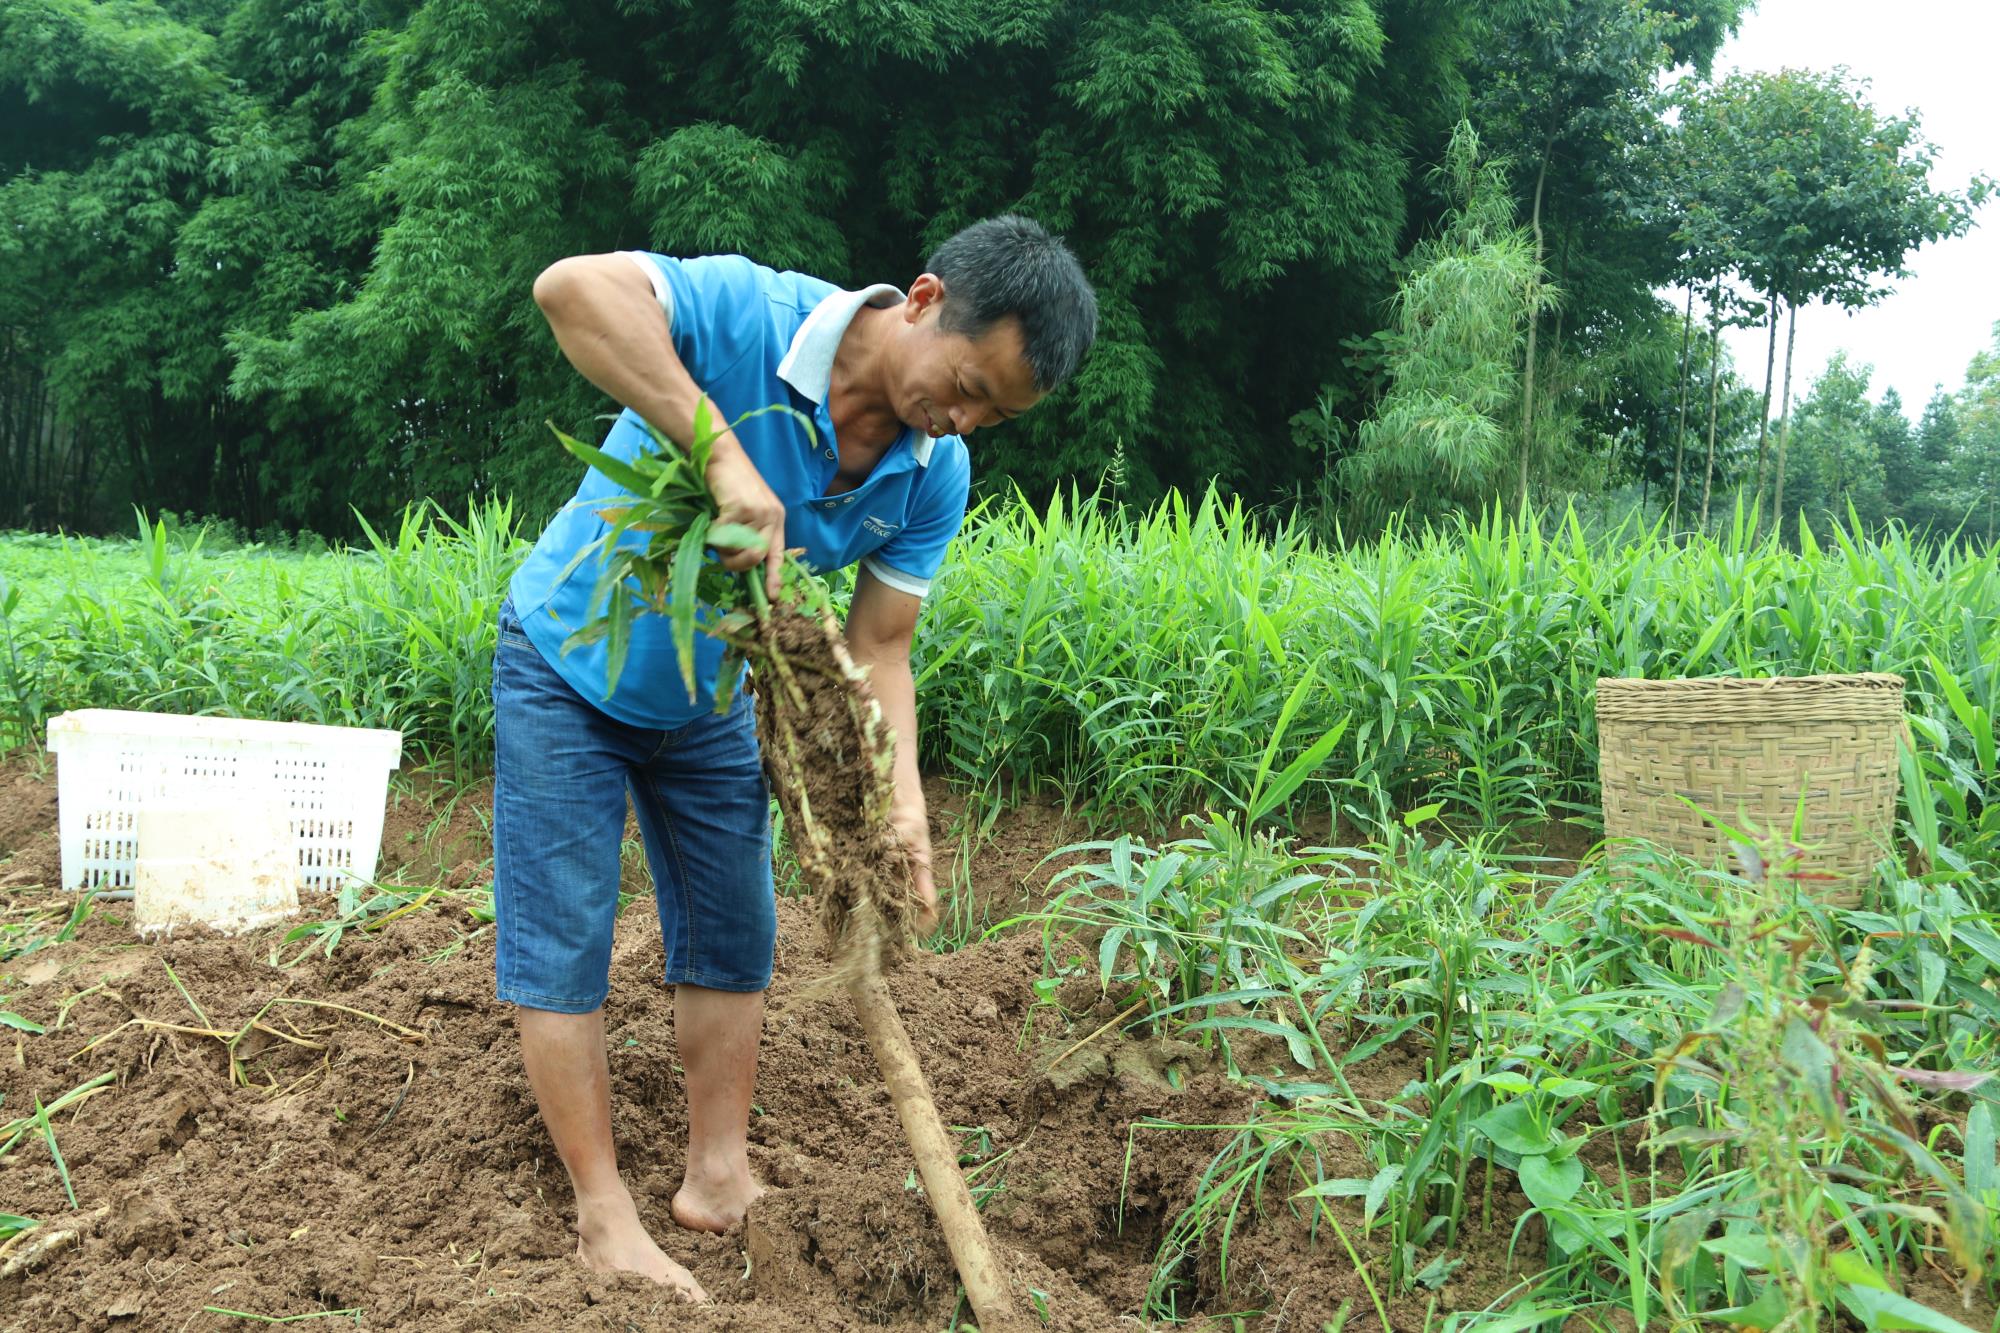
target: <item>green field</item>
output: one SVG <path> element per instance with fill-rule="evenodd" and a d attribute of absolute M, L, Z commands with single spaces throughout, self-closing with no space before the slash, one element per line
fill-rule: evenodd
<path fill-rule="evenodd" d="M 1494 834 L 1559 818 L 1591 819 L 1596 803 L 1593 692 L 1597 678 L 1889 671 L 1903 674 L 1945 841 L 1967 853 L 1991 847 L 1996 826 L 1980 819 L 1993 749 L 1974 743 L 2000 709 L 2000 556 L 1928 549 L 1899 536 L 1864 541 L 1807 532 L 1803 553 L 1744 537 L 1674 544 L 1644 530 L 1589 534 L 1577 519 L 1467 524 L 1331 549 L 1289 529 L 1259 530 L 1238 508 L 1176 499 L 1140 516 L 1089 503 L 991 509 L 971 523 L 928 601 L 918 643 L 928 766 L 982 790 L 1048 787 L 1086 811 L 1177 812 L 1230 801 L 1245 788 L 1298 682 L 1312 678 L 1277 750 L 1285 761 L 1343 723 L 1343 739 L 1312 772 L 1303 794 L 1369 814 L 1438 800 L 1450 827 Z M 79 706 L 122 706 L 398 728 L 425 761 L 478 772 L 487 762 L 492 722 L 485 695 L 497 602 L 533 531 L 498 505 L 459 519 L 419 512 L 361 549 L 314 556 L 212 547 L 195 534 L 155 527 L 133 542 L 16 537 L 0 541 L 0 573 L 11 589 L 0 740 L 17 744 L 53 712 Z"/>
<path fill-rule="evenodd" d="M 2000 1067 L 2000 841 L 1993 719 L 2000 711 L 2000 568 L 1995 558 L 1827 533 L 1794 552 L 1743 537 L 1679 544 L 1643 530 L 1592 535 L 1574 518 L 1467 525 L 1331 548 L 1218 503 L 1171 503 L 1144 515 L 1088 503 L 976 516 L 932 594 L 918 644 L 927 765 L 968 792 L 975 817 L 1035 791 L 1057 797 L 1094 826 L 1156 829 L 1087 846 L 1033 908 L 991 928 L 1040 936 L 1046 1004 L 1079 985 L 1112 1001 L 1124 1028 L 1208 1045 L 1268 1101 L 1232 1134 L 1157 1252 L 1147 1314 L 1169 1318 L 1196 1268 L 1228 1275 L 1231 1238 L 1258 1211 L 1292 1209 L 1364 1276 L 1370 1327 L 1449 1282 L 1462 1233 L 1493 1230 L 1496 1174 L 1512 1178 L 1543 1225 L 1507 1298 L 1475 1321 L 1437 1305 L 1438 1327 L 1684 1327 L 1689 1316 L 1760 1326 L 1958 1329 L 1992 1319 L 2000 1180 L 1991 1071 Z M 12 538 L 0 544 L 9 652 L 0 709 L 16 745 L 58 710 L 94 704 L 401 728 L 414 758 L 449 778 L 475 779 L 488 765 L 493 617 L 505 578 L 525 549 L 518 519 L 495 507 L 459 521 L 424 513 L 362 549 L 315 555 L 216 549 L 162 527 L 125 542 Z M 1551 822 L 1596 829 L 1594 682 L 1600 677 L 1865 671 L 1905 674 L 1914 740 L 1898 827 L 1927 873 L 1889 855 L 1857 911 L 1824 910 L 1799 891 L 1775 839 L 1735 874 L 1661 861 L 1545 873 L 1532 855 Z M 1417 1052 L 1405 1087 L 1353 1087 L 1347 1075 L 1390 1046 Z M 937 943 L 959 947 L 987 925 L 966 903 Z M 1235 1052 L 1275 1041 L 1290 1060 L 1282 1077 Z M 358 921 L 410 900 L 389 890 L 349 905 Z M 1333 1140 L 1359 1150 L 1365 1173 L 1330 1172 Z M 1352 844 L 1318 849 L 1285 834 L 1303 822 Z"/>

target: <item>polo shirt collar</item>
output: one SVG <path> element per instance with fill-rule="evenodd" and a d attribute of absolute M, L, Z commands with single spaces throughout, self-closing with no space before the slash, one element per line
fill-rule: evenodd
<path fill-rule="evenodd" d="M 815 305 L 795 334 L 775 373 L 793 388 L 813 402 L 823 404 L 829 393 L 832 366 L 841 340 L 856 314 L 865 306 L 884 307 L 900 304 L 906 295 L 892 284 L 878 284 L 856 291 L 836 290 Z M 913 438 L 911 448 L 917 464 L 927 466 L 936 442 L 929 434 L 911 431 Z"/>

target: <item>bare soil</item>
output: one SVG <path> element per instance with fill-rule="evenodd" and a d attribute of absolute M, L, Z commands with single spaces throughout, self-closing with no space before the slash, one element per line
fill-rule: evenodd
<path fill-rule="evenodd" d="M 492 933 L 454 905 L 412 913 L 284 969 L 271 964 L 281 930 L 140 943 L 115 904 L 104 904 L 74 937 L 0 965 L 1 1006 L 49 1029 L 39 1036 L 0 1030 L 0 1124 L 105 1073 L 111 1083 L 52 1118 L 77 1199 L 71 1209 L 50 1151 L 34 1134 L 0 1157 L 0 1207 L 76 1237 L 0 1283 L 0 1329 L 245 1328 L 231 1310 L 272 1317 L 355 1309 L 366 1327 L 440 1329 L 943 1330 L 958 1316 L 956 1281 L 872 1058 L 845 998 L 806 994 L 825 970 L 807 902 L 781 900 L 779 953 L 751 1130 L 753 1166 L 769 1191 L 741 1228 L 724 1237 L 678 1231 L 667 1208 L 681 1175 L 686 1120 L 657 926 L 643 897 L 619 920 L 606 1022 L 621 1163 L 648 1224 L 716 1299 L 708 1308 L 681 1307 L 645 1281 L 587 1273 L 575 1263 L 570 1187 L 533 1109 L 507 1008 L 492 1000 Z M 947 1122 L 963 1130 L 966 1164 L 1003 1262 L 1059 1330 L 1134 1329 L 1162 1239 L 1257 1101 L 1200 1047 L 1105 1035 L 1071 1049 L 1113 1015 L 1109 1004 L 1036 1005 L 1040 935 L 1019 930 L 946 954 L 917 953 L 890 984 Z M 1212 1245 L 1181 1265 L 1164 1285 L 1192 1327 L 1316 1333 L 1352 1300 L 1351 1330 L 1381 1327 L 1347 1252 L 1287 1214 L 1276 1180 L 1271 1195 L 1236 1221 L 1226 1286 Z M 400 781 L 384 834 L 384 877 L 474 885 L 491 873 L 485 791 Z M 0 917 L 57 916 L 54 775 L 18 758 L 0 769 Z M 1481 1307 L 1513 1285 L 1507 1247 L 1526 1204 L 1499 1173 L 1490 1234 L 1460 1240 L 1468 1262 L 1437 1295 L 1438 1311 Z M 1043 808 L 1022 828 L 1044 844 L 1027 848 L 1003 818 L 966 870 L 976 889 L 997 904 L 1034 894 L 1054 817 Z M 1392 1045 L 1349 1076 L 1363 1096 L 1392 1096 L 1417 1069 L 1417 1051 Z M 1369 1174 L 1353 1145 L 1329 1138 L 1330 1175 Z M 1391 1328 L 1423 1328 L 1428 1297 L 1391 1303 Z M 1349 1232 L 1379 1275 L 1379 1238 L 1362 1237 L 1357 1209 Z M 1525 1263 L 1541 1248 L 1532 1222 L 1517 1239 Z M 1282 1057 L 1244 1047 L 1244 1068 Z"/>

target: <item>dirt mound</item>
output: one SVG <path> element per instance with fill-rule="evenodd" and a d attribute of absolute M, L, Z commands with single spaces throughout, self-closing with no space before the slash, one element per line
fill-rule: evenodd
<path fill-rule="evenodd" d="M 591 1276 L 572 1263 L 569 1186 L 536 1117 L 506 1010 L 490 1000 L 490 933 L 421 913 L 285 971 L 268 962 L 275 934 L 138 943 L 108 905 L 70 941 L 21 959 L 9 1008 L 48 1027 L 0 1063 L 5 1114 L 50 1102 L 104 1072 L 115 1081 L 54 1118 L 80 1207 L 72 1213 L 47 1148 L 29 1141 L 0 1159 L 4 1207 L 80 1233 L 77 1243 L 0 1284 L 6 1328 L 107 1328 L 131 1315 L 144 1327 L 221 1326 L 204 1306 L 276 1316 L 320 1309 L 361 1309 L 373 1326 L 773 1329 L 943 1328 L 953 1311 L 956 1284 L 859 1027 L 840 1000 L 791 1002 L 819 966 L 807 909 L 781 903 L 781 965 L 764 1042 L 751 1160 L 770 1190 L 741 1232 L 721 1238 L 678 1232 L 667 1218 L 686 1126 L 657 930 L 643 909 L 621 920 L 607 1020 L 620 1158 L 645 1215 L 718 1300 L 704 1311 L 676 1307 L 642 1281 Z M 1125 1137 L 1135 1117 L 1163 1114 L 1192 1124 L 1239 1121 L 1250 1109 L 1246 1093 L 1199 1073 L 1178 1093 L 1129 1060 L 1059 1088 L 1033 1066 L 1053 1017 L 1028 1012 L 1039 957 L 1032 939 L 1004 939 L 953 955 L 919 957 L 892 984 L 946 1116 L 963 1134 L 996 1241 L 1021 1284 L 1044 1293 L 1054 1328 L 1110 1329 L 1143 1293 L 1152 1246 L 1218 1145 L 1216 1134 L 1190 1134 L 1125 1161 Z"/>

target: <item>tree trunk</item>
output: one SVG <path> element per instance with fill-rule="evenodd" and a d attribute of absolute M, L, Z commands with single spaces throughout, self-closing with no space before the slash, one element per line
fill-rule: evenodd
<path fill-rule="evenodd" d="M 1642 521 L 1646 516 L 1646 500 L 1652 497 L 1652 476 L 1646 472 L 1646 462 L 1652 455 L 1660 443 L 1660 433 L 1652 427 L 1652 411 L 1646 414 L 1646 441 L 1638 447 L 1638 515 Z"/>
<path fill-rule="evenodd" d="M 1793 360 L 1796 332 L 1796 303 L 1790 307 L 1784 380 L 1783 399 L 1776 464 L 1775 491 L 1772 508 L 1774 527 L 1782 543 L 1784 517 L 1783 504 L 1787 450 L 1790 429 L 1789 410 Z"/>
<path fill-rule="evenodd" d="M 1719 391 L 1719 374 L 1720 284 L 1718 279 L 1712 291 L 1710 393 L 1707 450 L 1701 506 L 1700 525 L 1703 532 L 1707 530 L 1715 455 Z"/>
<path fill-rule="evenodd" d="M 1544 247 L 1541 213 L 1549 153 L 1546 146 L 1537 178 L 1531 214 L 1531 224 L 1535 240 L 1536 271 L 1529 287 L 1529 322 L 1524 379 L 1522 415 L 1522 446 L 1519 469 L 1518 513 L 1525 515 L 1528 501 L 1528 482 L 1530 455 L 1533 440 L 1539 296 Z"/>
<path fill-rule="evenodd" d="M 1757 465 L 1753 503 L 1762 499 L 1765 474 L 1766 452 L 1775 363 L 1776 334 L 1778 325 L 1778 297 L 1774 284 L 1768 295 L 1769 311 L 1769 336 L 1767 342 L 1767 362 L 1766 381 L 1761 410 L 1758 442 Z"/>
<path fill-rule="evenodd" d="M 1692 310 L 1695 289 L 1691 281 L 1688 286 L 1680 364 L 1679 405 L 1674 462 L 1674 480 L 1671 505 L 1670 529 L 1678 528 L 1689 382 L 1689 363 Z"/>

